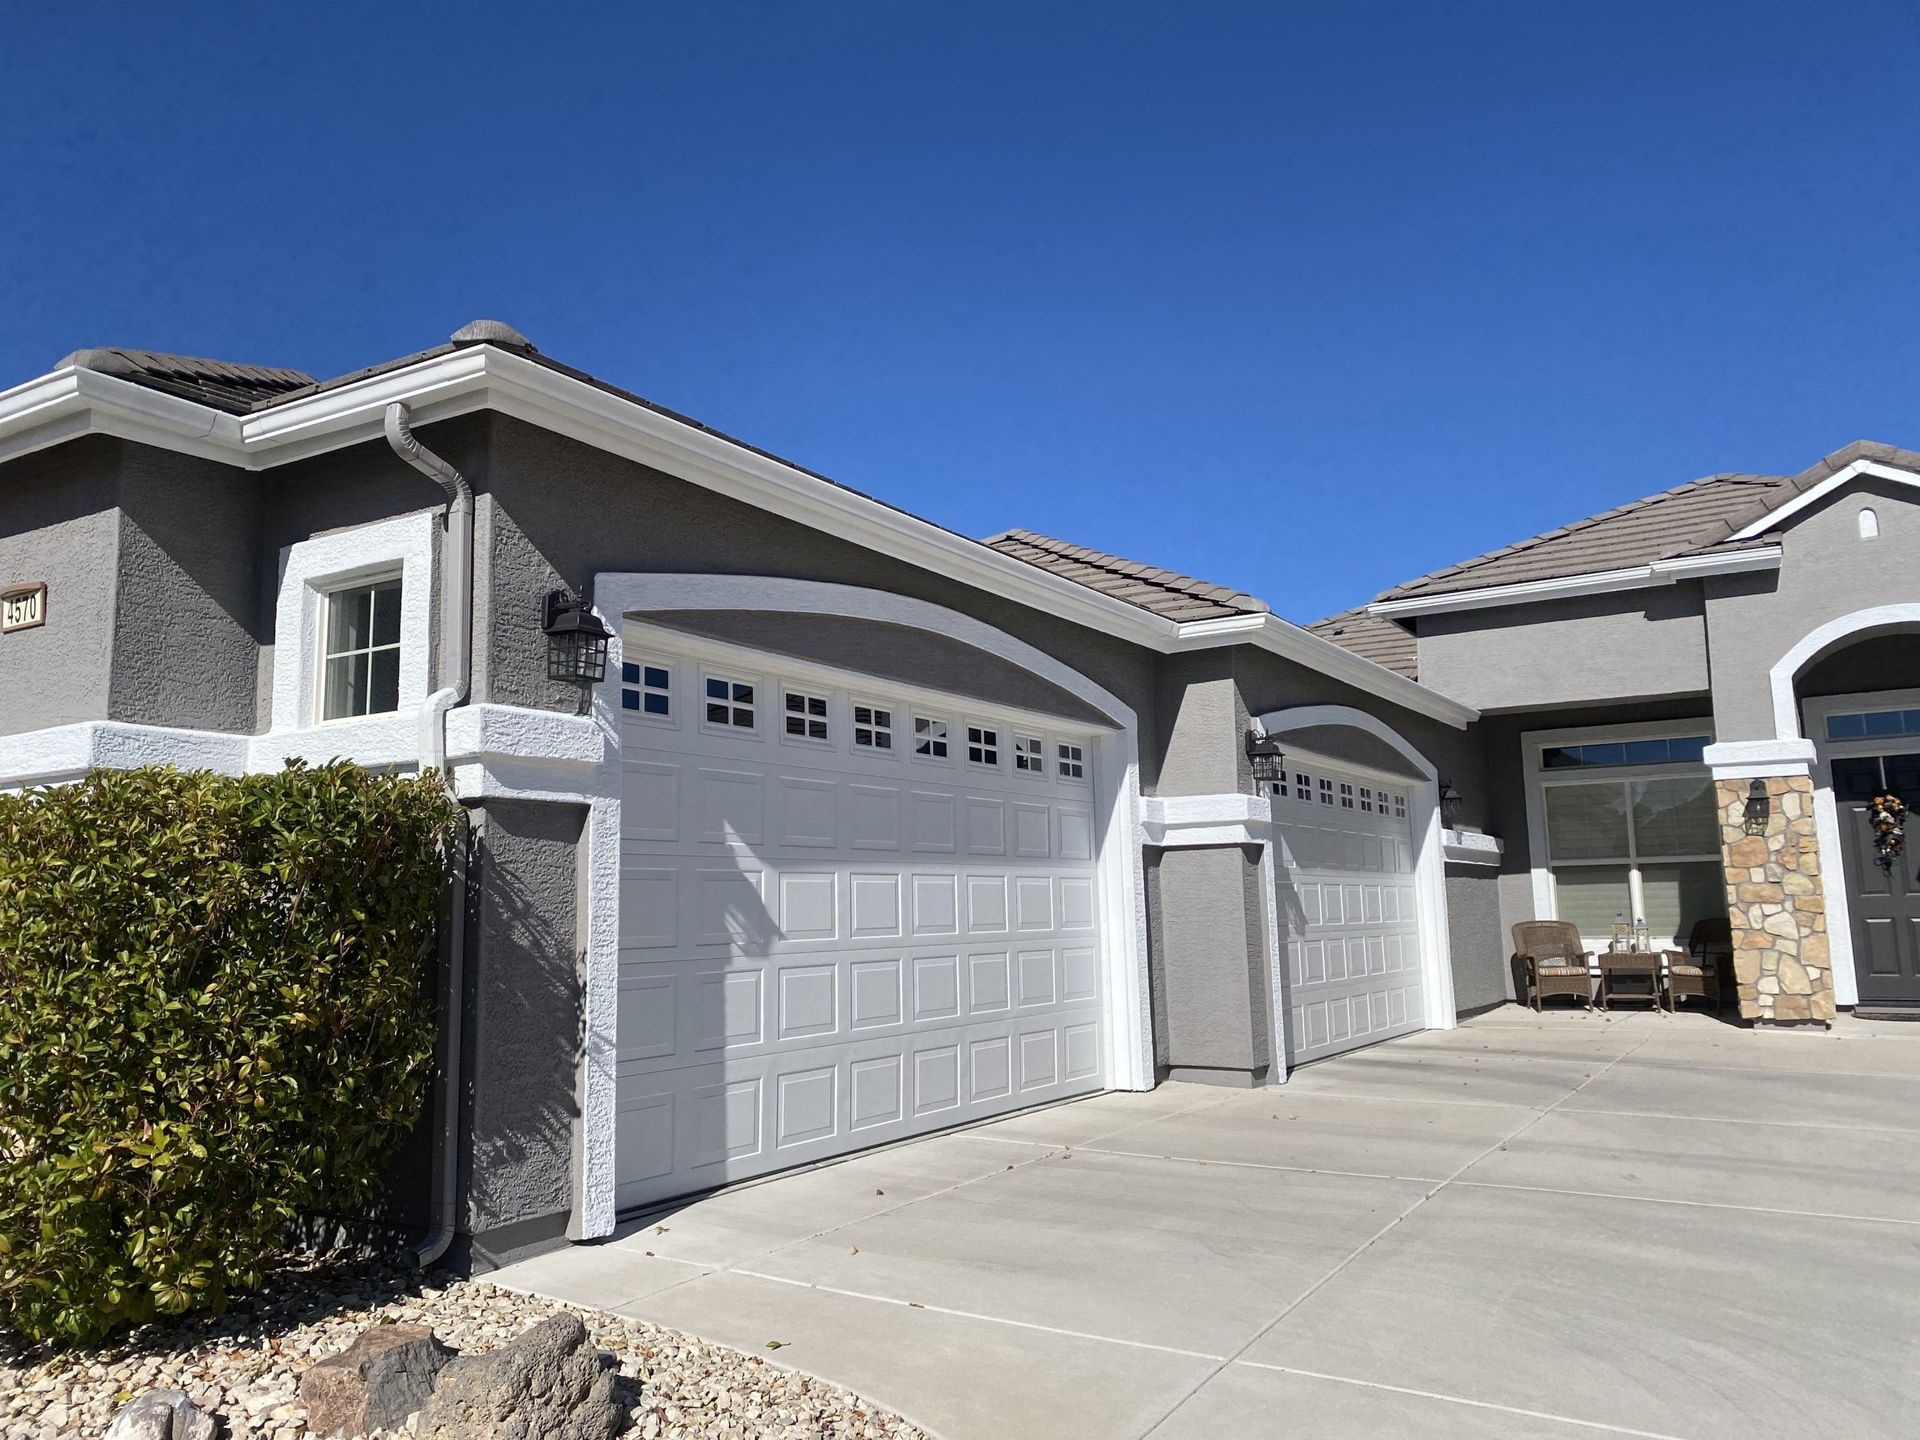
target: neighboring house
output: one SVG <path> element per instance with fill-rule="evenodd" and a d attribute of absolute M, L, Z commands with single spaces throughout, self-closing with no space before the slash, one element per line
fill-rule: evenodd
<path fill-rule="evenodd" d="M 1855 1002 L 1847 925 L 1901 916 L 1905 892 L 1869 864 L 1850 910 L 1827 877 L 1859 788 L 1901 769 L 1884 715 L 1920 720 L 1920 696 L 1832 701 L 1909 680 L 1919 596 L 1877 557 L 1915 553 L 1910 458 L 1875 447 L 1795 481 L 1711 480 L 1401 588 L 1370 610 L 1302 630 L 1249 595 L 1021 530 L 978 543 L 864 496 L 548 359 L 507 326 L 475 321 L 444 346 L 335 379 L 130 350 L 87 350 L 0 396 L 0 594 L 0 786 L 60 783 L 92 767 L 164 762 L 244 773 L 300 757 L 447 770 L 476 823 L 460 1009 L 460 1229 L 476 1262 L 611 1231 L 617 1213 L 690 1191 L 1047 1100 L 1173 1078 L 1278 1083 L 1293 1065 L 1498 1003 L 1513 994 L 1506 925 L 1558 912 L 1592 926 L 1637 908 L 1665 935 L 1714 910 L 1720 804 L 1744 803 L 1749 772 L 1778 777 L 1782 813 L 1810 805 L 1823 827 L 1777 883 L 1744 835 L 1729 843 L 1764 943 L 1744 950 L 1743 1012 L 1779 1022 Z M 549 597 L 581 594 L 612 632 L 605 678 L 588 690 L 550 675 Z M 1794 679 L 1819 684 L 1819 735 L 1861 727 L 1861 741 L 1799 741 Z M 1254 783 L 1250 738 L 1285 751 L 1279 789 Z M 1817 920 L 1833 917 L 1831 986 Z"/>

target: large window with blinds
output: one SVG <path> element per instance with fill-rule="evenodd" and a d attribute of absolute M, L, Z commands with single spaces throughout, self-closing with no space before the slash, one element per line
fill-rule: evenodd
<path fill-rule="evenodd" d="M 1605 944 L 1615 918 L 1644 919 L 1655 946 L 1683 945 L 1696 921 L 1726 915 L 1716 793 L 1710 771 L 1694 762 L 1624 763 L 1628 748 L 1620 750 L 1621 762 L 1536 769 L 1537 808 L 1544 830 L 1545 854 L 1556 918 L 1574 922 L 1590 944 Z"/>

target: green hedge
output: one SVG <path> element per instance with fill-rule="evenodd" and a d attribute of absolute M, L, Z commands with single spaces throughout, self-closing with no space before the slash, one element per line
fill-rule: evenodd
<path fill-rule="evenodd" d="M 459 810 L 434 780 L 383 777 L 340 763 L 239 778 L 161 768 L 95 772 L 72 786 L 0 796 L 0 1319 L 29 1338 L 89 1343 L 117 1327 L 194 1309 L 222 1309 L 229 1293 L 254 1287 L 304 1218 L 366 1215 L 380 1197 L 388 1163 L 416 1120 L 426 1094 L 437 1021 L 431 983 L 449 837 Z"/>

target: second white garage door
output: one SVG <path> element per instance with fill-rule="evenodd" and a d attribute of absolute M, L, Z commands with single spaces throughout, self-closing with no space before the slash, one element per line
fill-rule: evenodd
<path fill-rule="evenodd" d="M 1424 1027 L 1423 966 L 1408 799 L 1409 783 L 1289 755 L 1285 792 L 1272 797 L 1280 925 L 1286 939 L 1290 1062 L 1298 1064 Z"/>
<path fill-rule="evenodd" d="M 1063 722 L 651 631 L 629 633 L 622 682 L 622 840 L 615 1203 L 623 1209 L 1105 1085 L 1092 736 Z"/>

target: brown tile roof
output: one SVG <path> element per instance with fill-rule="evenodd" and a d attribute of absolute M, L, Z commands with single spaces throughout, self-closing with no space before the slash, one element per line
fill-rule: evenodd
<path fill-rule="evenodd" d="M 1138 606 L 1164 618 L 1184 622 L 1266 612 L 1270 607 L 1253 595 L 1018 528 L 989 538 L 982 543 L 1000 552 Z"/>
<path fill-rule="evenodd" d="M 1418 680 L 1417 645 L 1415 637 L 1409 630 L 1391 620 L 1368 615 L 1363 608 L 1336 615 L 1304 627 L 1312 632 L 1409 679 Z"/>
<path fill-rule="evenodd" d="M 152 389 L 201 403 L 234 414 L 244 413 L 316 383 L 313 377 L 300 371 L 118 347 L 82 349 L 62 359 L 55 368 L 73 366 L 119 377 Z"/>
<path fill-rule="evenodd" d="M 1376 597 L 1381 601 L 1454 593 L 1531 581 L 1555 579 L 1646 564 L 1658 560 L 1763 542 L 1731 542 L 1732 536 L 1856 460 L 1869 459 L 1920 471 L 1920 454 L 1873 442 L 1858 441 L 1828 456 L 1809 469 L 1791 477 L 1723 473 L 1693 481 L 1395 586 Z"/>

